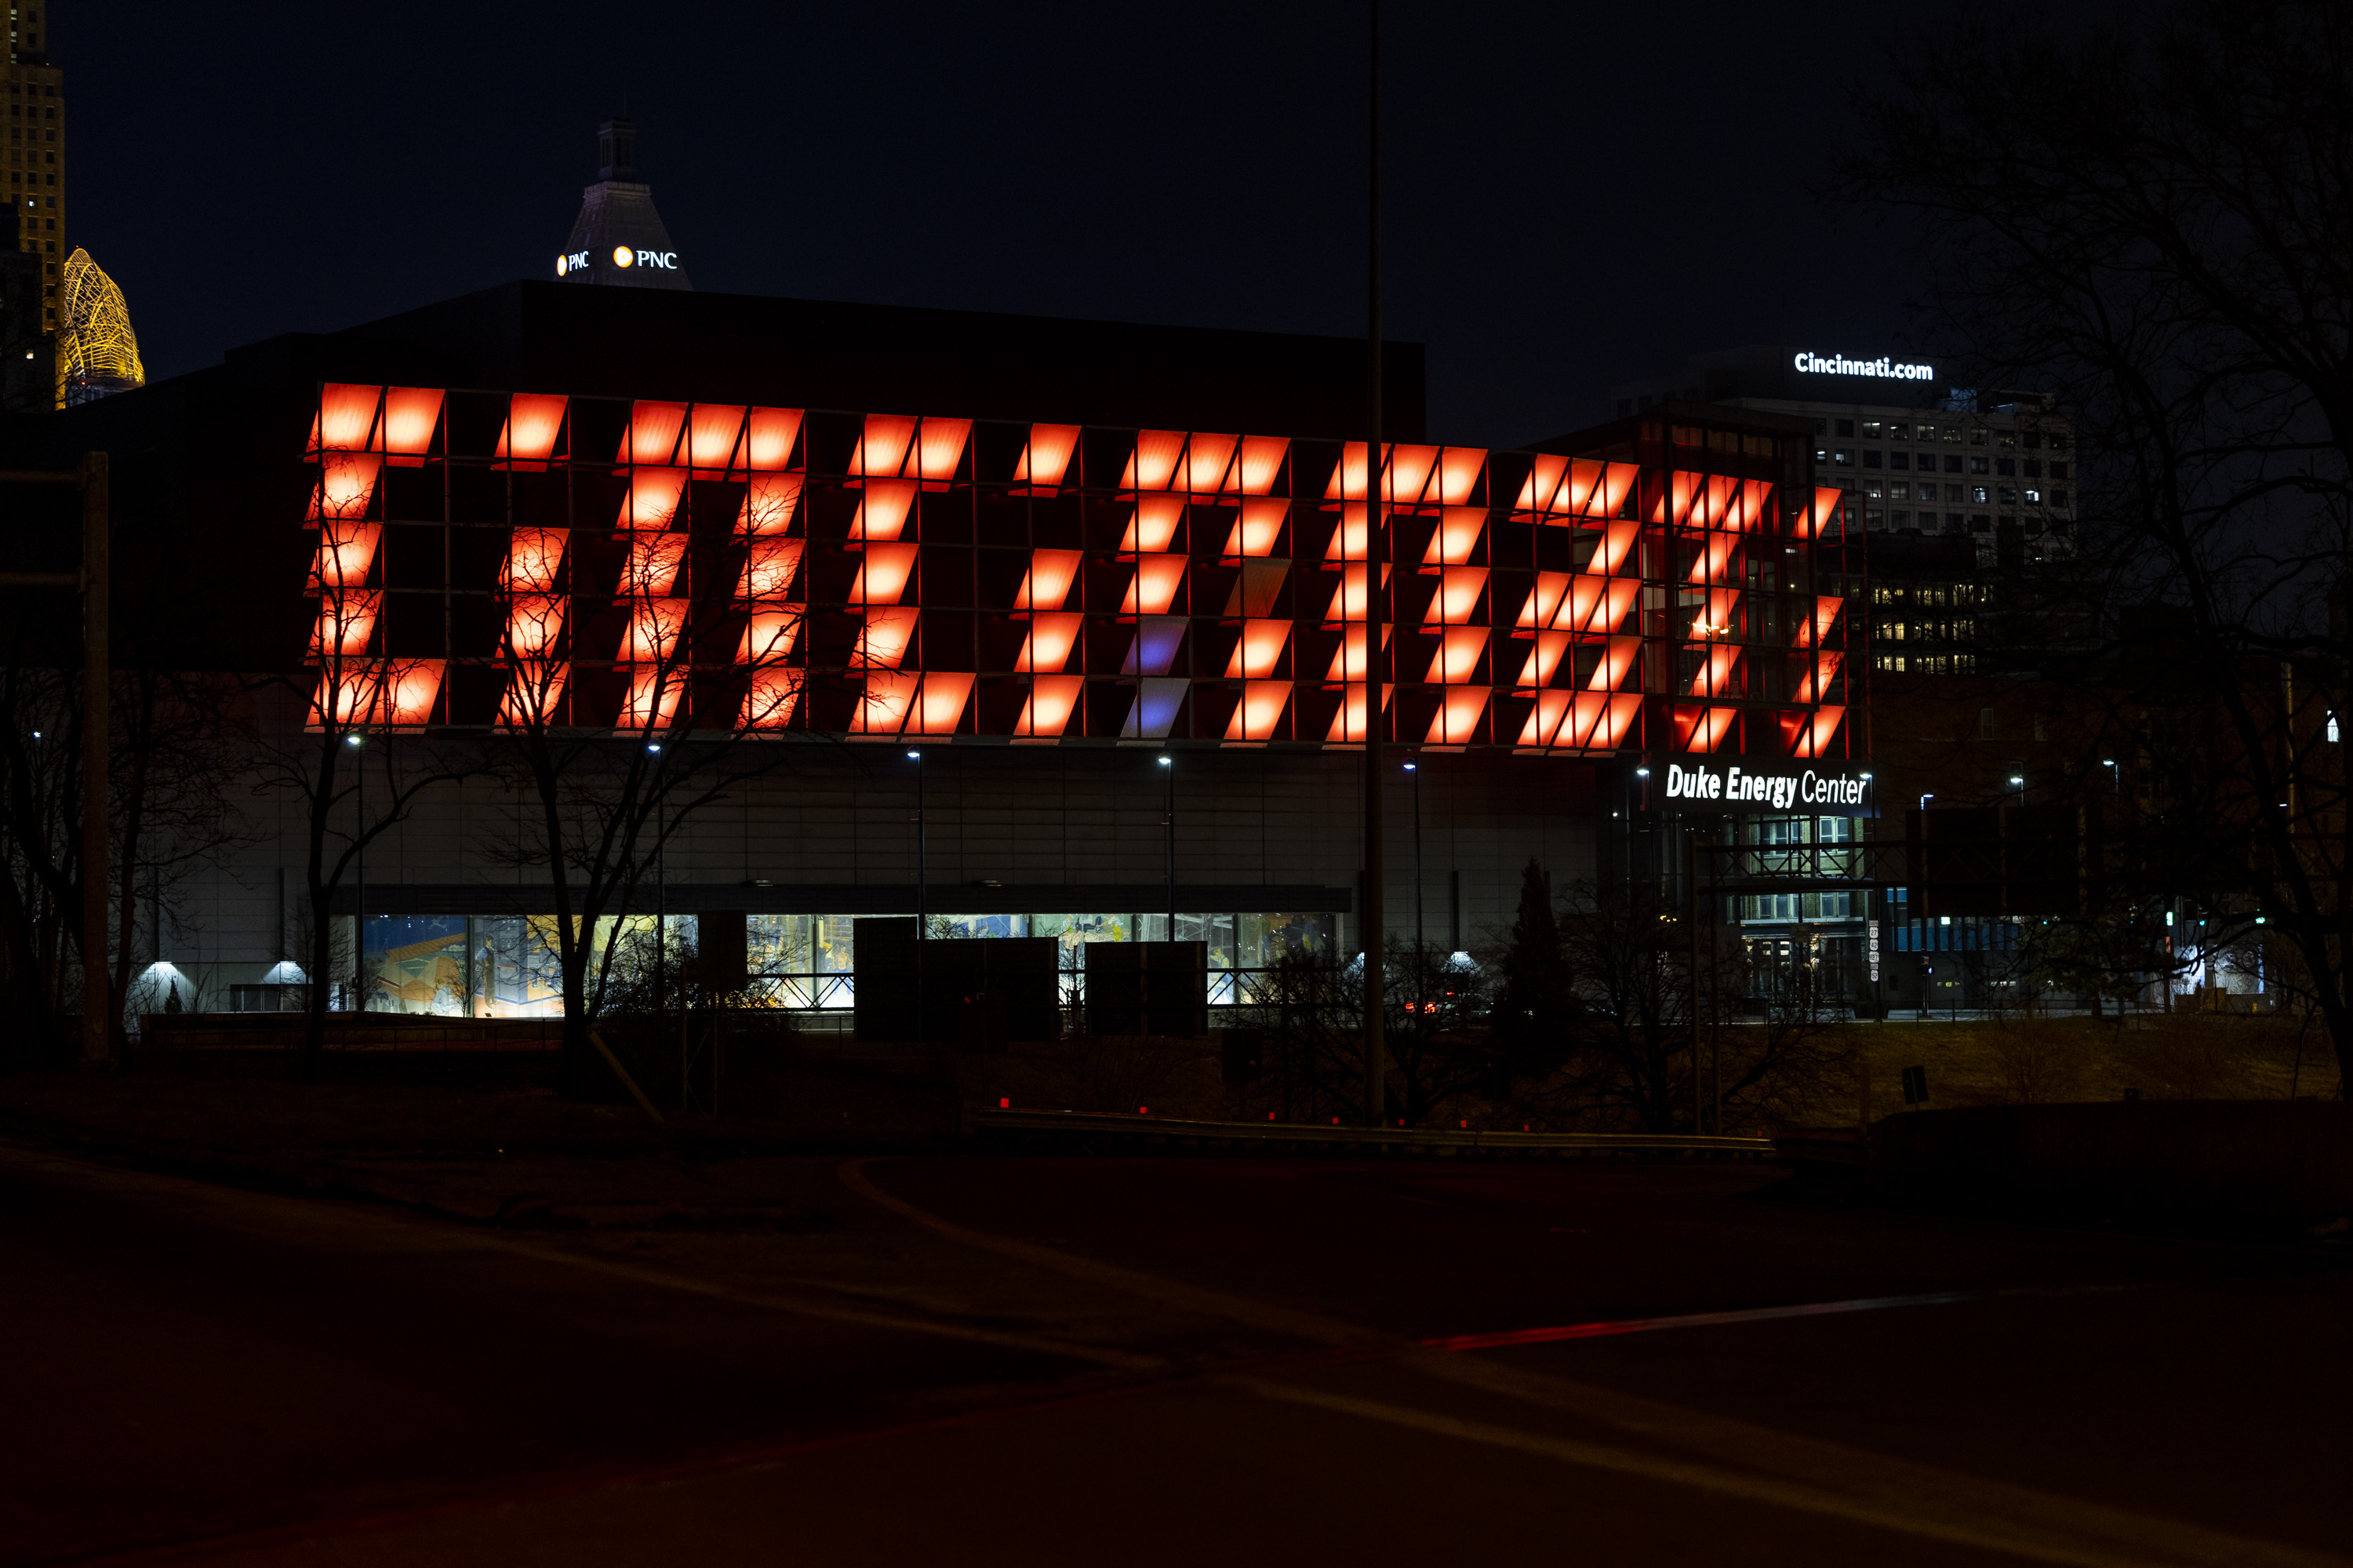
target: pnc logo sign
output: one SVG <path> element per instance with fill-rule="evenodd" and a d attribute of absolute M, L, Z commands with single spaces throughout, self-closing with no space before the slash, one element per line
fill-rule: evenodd
<path fill-rule="evenodd" d="M 617 245 L 612 252 L 614 265 L 620 268 L 638 266 L 674 271 L 678 264 L 676 251 L 655 251 Z"/>
<path fill-rule="evenodd" d="M 569 271 L 586 269 L 589 263 L 589 253 L 584 251 L 559 256 L 556 264 L 556 274 L 558 278 L 564 277 Z"/>

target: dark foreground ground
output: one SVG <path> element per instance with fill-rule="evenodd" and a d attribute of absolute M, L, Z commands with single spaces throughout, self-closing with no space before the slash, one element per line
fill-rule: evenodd
<path fill-rule="evenodd" d="M 665 1190 L 726 1192 L 729 1203 L 615 1209 L 596 1229 L 477 1225 L 389 1205 L 193 1181 L 24 1134 L 0 1150 L 0 1562 L 328 1563 L 2315 1563 L 2353 1560 L 2343 1478 L 2353 1389 L 2353 1263 L 2323 1252 L 2193 1244 L 1883 1214 L 1805 1201 L 1770 1167 L 1556 1166 L 673 1153 L 658 1160 Z M 1728 1319 L 1563 1337 L 1525 1331 L 1711 1313 Z"/>

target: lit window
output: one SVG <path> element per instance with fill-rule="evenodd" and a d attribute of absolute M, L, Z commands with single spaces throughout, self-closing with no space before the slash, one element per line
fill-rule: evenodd
<path fill-rule="evenodd" d="M 1970 492 L 1968 499 L 1977 504 L 1988 504 L 1988 486 L 1968 486 Z"/>
<path fill-rule="evenodd" d="M 1832 455 L 1833 464 L 1839 466 L 1849 466 L 1852 461 L 1852 455 L 1848 450 L 1841 449 L 1834 451 Z"/>
<path fill-rule="evenodd" d="M 2339 743 L 2341 739 L 2340 728 L 2337 717 L 2334 713 L 2330 713 L 2326 719 L 2326 740 L 2332 744 Z"/>
<path fill-rule="evenodd" d="M 2042 502 L 2042 493 L 2037 489 L 2030 488 L 2024 491 L 2025 503 L 2030 505 L 2040 505 Z"/>
<path fill-rule="evenodd" d="M 1883 429 L 1882 420 L 1864 420 L 1862 427 L 1862 435 L 1867 439 L 1881 439 Z"/>

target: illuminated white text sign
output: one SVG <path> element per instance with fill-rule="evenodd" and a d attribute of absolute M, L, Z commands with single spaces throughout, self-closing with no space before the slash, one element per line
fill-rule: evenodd
<path fill-rule="evenodd" d="M 1870 812 L 1870 778 L 1862 772 L 1796 762 L 1671 763 L 1664 768 L 1664 810 L 1689 812 L 1767 811 L 1862 816 Z"/>
<path fill-rule="evenodd" d="M 1793 356 L 1793 368 L 1799 373 L 1836 375 L 1849 376 L 1905 380 L 1930 380 L 1934 378 L 1933 366 L 1895 362 L 1884 356 L 1870 361 L 1859 361 L 1834 355 L 1828 357 L 1802 350 Z"/>

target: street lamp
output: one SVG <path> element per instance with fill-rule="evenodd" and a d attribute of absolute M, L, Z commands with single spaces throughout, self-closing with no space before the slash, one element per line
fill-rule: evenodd
<path fill-rule="evenodd" d="M 2115 793 L 2121 794 L 2120 772 L 2117 763 L 2112 759 L 2104 759 L 2101 765 L 2110 770 Z"/>
<path fill-rule="evenodd" d="M 1919 798 L 1919 810 L 1925 810 L 1928 801 L 1936 798 L 1933 792 L 1922 794 Z"/>
<path fill-rule="evenodd" d="M 354 757 L 354 769 L 356 776 L 355 803 L 357 844 L 355 860 L 353 969 L 352 982 L 352 1012 L 365 1012 L 364 963 L 364 893 L 366 828 L 364 802 L 365 769 L 364 760 Z M 363 736 L 355 732 L 345 736 L 346 746 L 356 749 L 363 745 Z"/>
<path fill-rule="evenodd" d="M 1425 942 L 1423 869 L 1421 820 L 1419 810 L 1418 762 L 1407 759 L 1401 766 L 1412 778 L 1412 814 L 1415 884 L 1415 927 L 1416 938 L 1415 959 L 1417 976 L 1420 973 L 1422 949 Z"/>
<path fill-rule="evenodd" d="M 917 940 L 924 939 L 927 934 L 924 794 L 923 753 L 919 749 L 910 749 L 904 755 L 917 765 L 917 808 L 914 820 L 917 854 Z"/>
<path fill-rule="evenodd" d="M 1165 810 L 1166 853 L 1166 887 L 1167 909 L 1167 927 L 1165 938 L 1172 942 L 1176 939 L 1176 829 L 1173 757 L 1164 751 L 1156 759 L 1166 784 Z"/>

